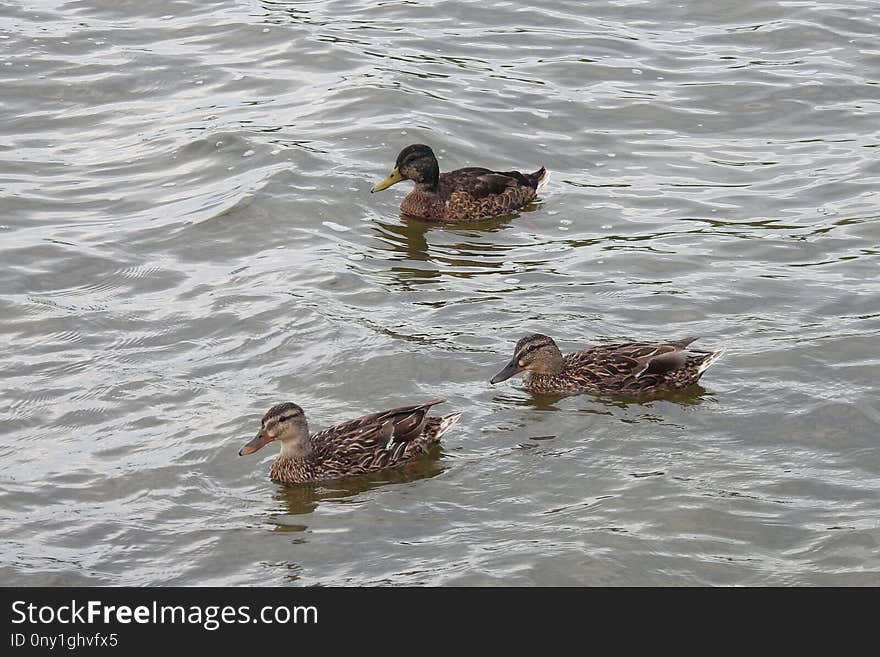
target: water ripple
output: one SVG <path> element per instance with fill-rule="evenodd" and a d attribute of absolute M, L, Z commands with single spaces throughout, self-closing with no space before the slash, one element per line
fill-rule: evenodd
<path fill-rule="evenodd" d="M 880 464 L 876 452 L 880 219 L 876 9 L 870 1 L 716 5 L 606 2 L 555 1 L 534 8 L 505 3 L 246 1 L 218 6 L 195 3 L 46 2 L 0 8 L 0 82 L 14 91 L 1 102 L 0 305 L 2 424 L 0 571 L 7 585 L 498 584 L 880 584 L 875 535 Z M 303 405 L 314 428 L 387 405 L 440 394 L 465 415 L 437 454 L 398 471 L 332 486 L 283 491 L 266 480 L 270 452 L 242 460 L 235 455 L 269 405 L 288 398 Z M 675 398 L 636 404 L 604 399 L 531 397 L 514 383 L 487 385 L 519 337 L 535 330 L 554 335 L 564 351 L 607 341 L 701 335 L 701 346 L 729 348 L 699 387 Z M 554 178 L 537 203 L 497 220 L 449 228 L 399 215 L 400 187 L 370 195 L 404 144 L 432 143 L 442 166 L 550 167 Z"/>

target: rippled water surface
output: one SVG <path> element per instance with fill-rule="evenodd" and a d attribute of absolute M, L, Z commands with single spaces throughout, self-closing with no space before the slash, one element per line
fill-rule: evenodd
<path fill-rule="evenodd" d="M 643 585 L 880 585 L 880 283 L 880 5 L 873 1 L 597 2 L 360 1 L 32 0 L 0 3 L 0 509 L 0 578 L 4 584 Z M 245 459 L 236 455 L 270 405 L 287 399 L 303 405 L 314 429 L 357 415 L 438 395 L 449 399 L 440 409 L 465 413 L 438 453 L 394 471 L 315 489 L 285 489 L 267 480 L 273 446 Z M 696 347 L 728 350 L 696 388 L 666 400 L 632 403 L 588 397 L 540 398 L 525 392 L 517 378 L 493 387 L 487 381 L 510 357 L 515 340 L 533 331 L 554 335 L 565 352 L 598 342 L 702 336 Z M 400 216 L 405 184 L 371 196 L 370 186 L 388 174 L 399 148 L 416 141 L 433 145 L 443 170 L 468 165 L 553 171 L 540 200 L 515 215 L 452 229 Z"/>

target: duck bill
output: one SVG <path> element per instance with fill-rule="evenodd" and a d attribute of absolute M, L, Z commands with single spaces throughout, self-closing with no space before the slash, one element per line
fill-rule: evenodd
<path fill-rule="evenodd" d="M 517 359 L 513 358 L 507 366 L 490 379 L 490 384 L 495 384 L 504 381 L 521 372 L 525 369 L 519 365 Z"/>
<path fill-rule="evenodd" d="M 252 440 L 247 443 L 240 449 L 239 454 L 241 456 L 252 454 L 257 451 L 265 445 L 274 440 L 275 439 L 260 431 Z"/>
<path fill-rule="evenodd" d="M 387 178 L 374 185 L 370 192 L 373 193 L 384 190 L 393 185 L 404 180 L 404 179 L 397 167 L 395 167 Z"/>

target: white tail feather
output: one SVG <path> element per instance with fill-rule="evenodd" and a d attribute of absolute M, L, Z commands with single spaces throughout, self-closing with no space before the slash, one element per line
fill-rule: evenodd
<path fill-rule="evenodd" d="M 726 349 L 721 349 L 714 352 L 701 363 L 698 369 L 698 375 L 702 375 L 702 373 L 706 370 L 713 364 L 725 353 Z"/>
<path fill-rule="evenodd" d="M 462 412 L 457 412 L 445 416 L 440 419 L 437 435 L 438 438 L 451 428 L 455 424 L 456 424 L 462 415 Z"/>
<path fill-rule="evenodd" d="M 543 175 L 539 181 L 536 187 L 536 192 L 540 193 L 545 187 L 550 178 L 550 171 L 546 169 Z"/>

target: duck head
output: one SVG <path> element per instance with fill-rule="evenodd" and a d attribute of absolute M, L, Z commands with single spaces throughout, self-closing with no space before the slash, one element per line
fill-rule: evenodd
<path fill-rule="evenodd" d="M 411 180 L 415 182 L 417 187 L 428 189 L 436 188 L 439 178 L 439 166 L 436 158 L 430 147 L 422 144 L 415 144 L 406 147 L 400 152 L 390 175 L 385 179 L 373 186 L 371 193 L 381 191 L 403 180 Z"/>
<path fill-rule="evenodd" d="M 252 454 L 267 444 L 274 441 L 280 441 L 282 454 L 293 456 L 307 453 L 309 449 L 309 442 L 308 425 L 301 407 L 294 403 L 286 402 L 272 407 L 263 417 L 261 423 L 261 428 L 255 437 L 243 446 L 239 452 L 240 456 Z"/>
<path fill-rule="evenodd" d="M 508 379 L 521 372 L 528 370 L 538 374 L 546 375 L 559 374 L 563 368 L 563 356 L 553 339 L 548 336 L 540 334 L 535 334 L 522 338 L 516 345 L 513 357 L 509 363 L 491 379 L 490 383 L 495 384 Z"/>

